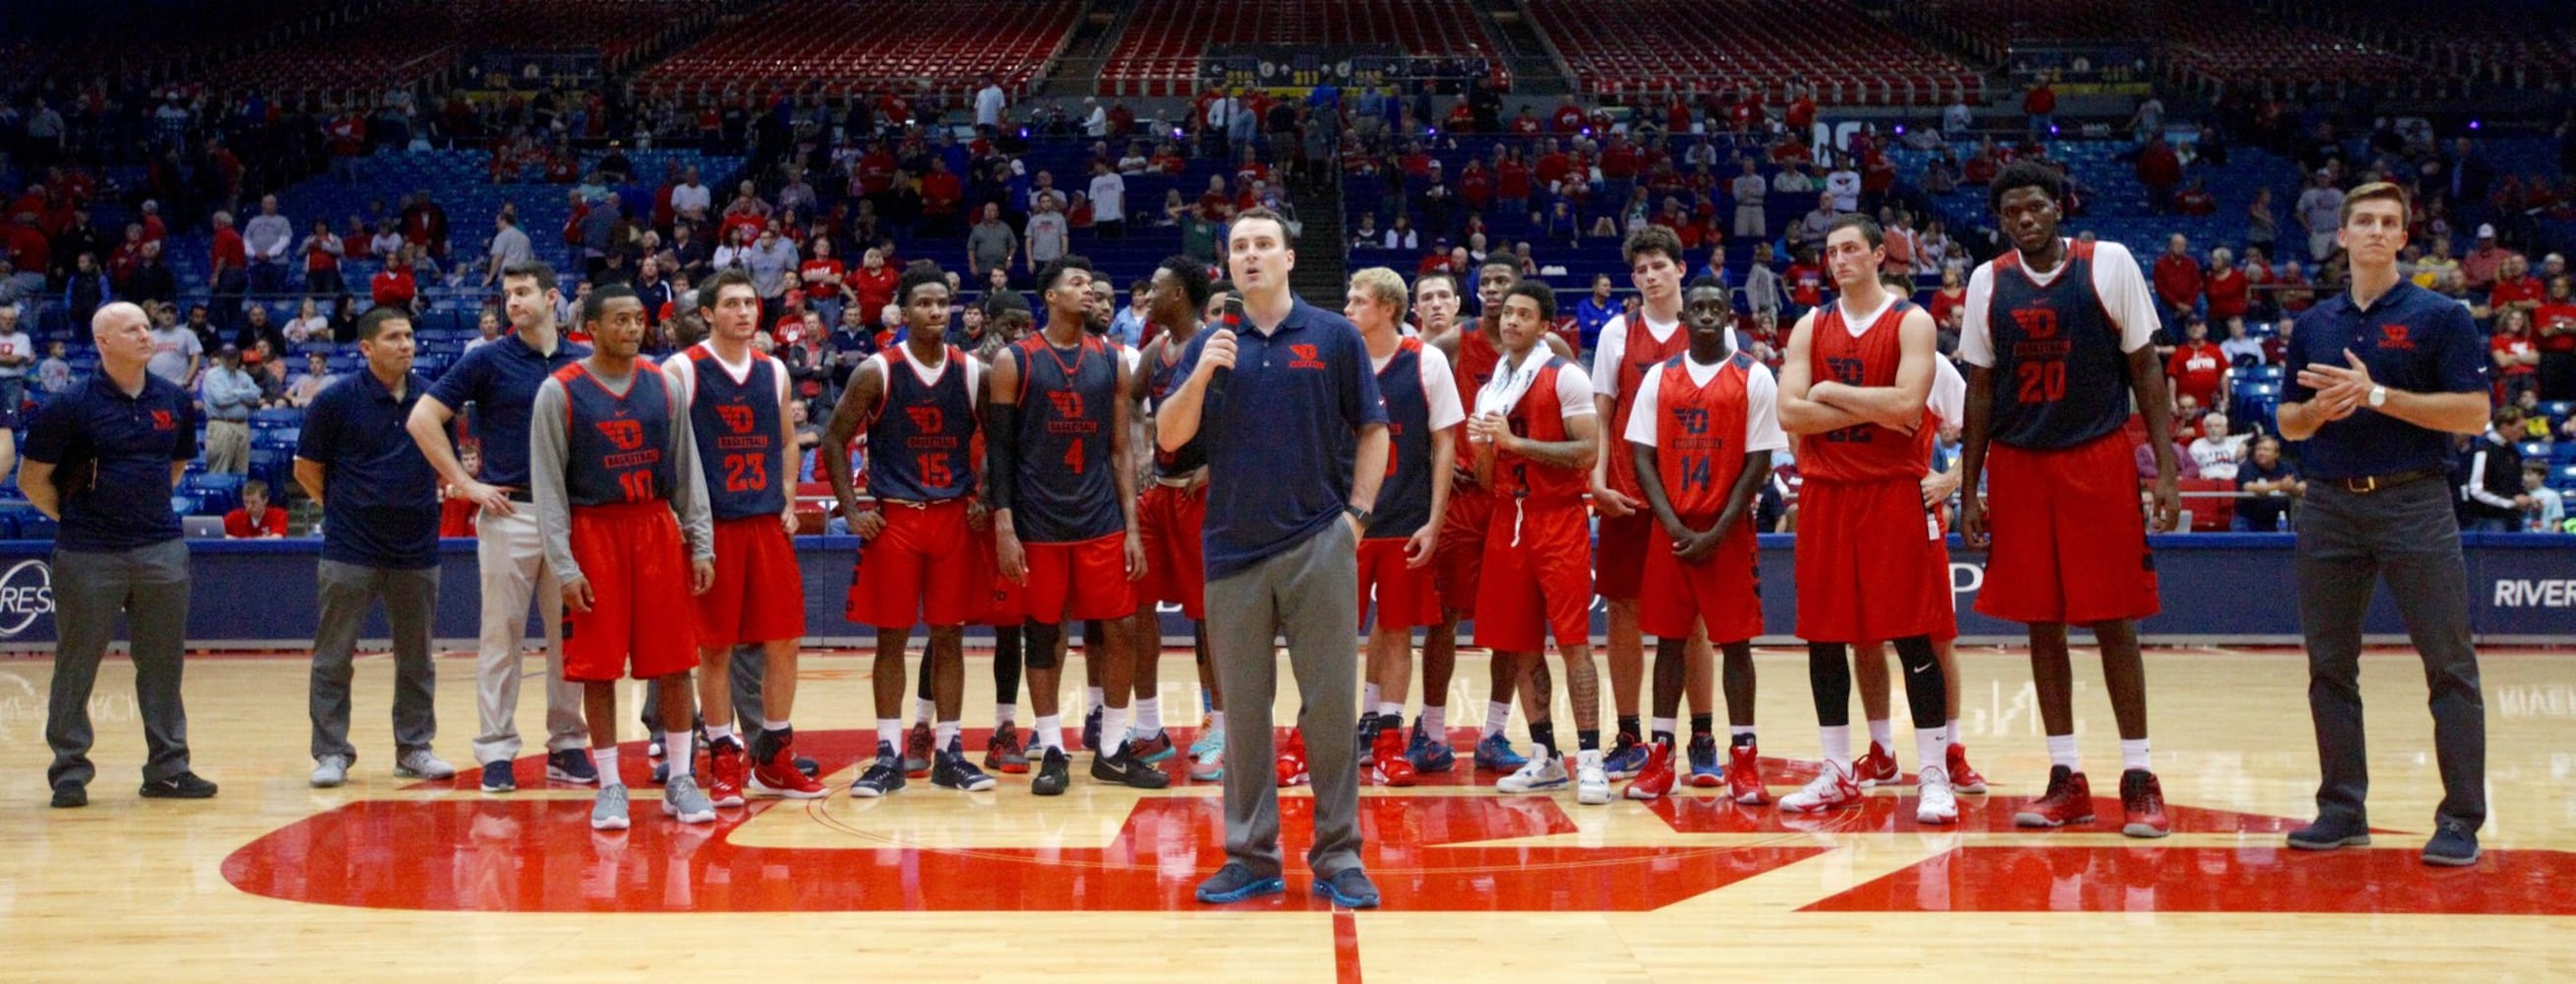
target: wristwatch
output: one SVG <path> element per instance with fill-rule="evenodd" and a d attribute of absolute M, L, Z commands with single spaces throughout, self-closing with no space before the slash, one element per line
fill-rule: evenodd
<path fill-rule="evenodd" d="M 2388 389 L 2383 385 L 2374 385 L 2371 389 L 2368 396 L 2368 405 L 2375 409 L 2384 407 L 2388 396 Z"/>
<path fill-rule="evenodd" d="M 1365 530 L 1371 525 L 1373 514 L 1371 510 L 1361 508 L 1357 506 L 1345 505 L 1345 513 L 1357 521 L 1361 529 Z"/>

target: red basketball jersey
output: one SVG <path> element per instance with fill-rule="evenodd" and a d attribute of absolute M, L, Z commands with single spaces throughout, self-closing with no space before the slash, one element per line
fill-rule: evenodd
<path fill-rule="evenodd" d="M 1832 481 L 1862 481 L 1898 478 L 1919 479 L 1927 473 L 1935 435 L 1933 427 L 1918 410 L 1917 419 L 1922 425 L 1911 435 L 1870 422 L 1804 437 L 1798 446 L 1797 463 L 1804 478 Z M 1915 305 L 1900 298 L 1856 337 L 1847 327 L 1839 302 L 1820 309 L 1812 325 L 1810 379 L 1863 387 L 1894 386 L 1901 360 L 1900 323 Z"/>
<path fill-rule="evenodd" d="M 1590 485 L 1588 469 L 1558 467 L 1497 449 L 1493 477 L 1499 492 L 1524 500 L 1529 507 L 1581 505 Z M 1579 366 L 1553 354 L 1534 353 L 1529 357 L 1549 360 L 1506 417 L 1511 433 L 1539 443 L 1568 441 L 1562 402 L 1556 388 L 1559 373 L 1582 371 Z"/>
<path fill-rule="evenodd" d="M 1715 520 L 1723 511 L 1727 498 L 1743 468 L 1749 408 L 1750 357 L 1738 351 L 1726 360 L 1704 386 L 1693 379 L 1686 365 L 1687 355 L 1672 356 L 1659 367 L 1656 433 L 1657 470 L 1673 508 L 1686 525 L 1697 528 Z"/>
<path fill-rule="evenodd" d="M 1610 435 L 1604 450 L 1608 457 L 1609 487 L 1633 498 L 1641 498 L 1632 452 L 1625 436 L 1639 387 L 1647 374 L 1687 351 L 1689 340 L 1688 331 L 1677 325 L 1668 338 L 1658 341 L 1646 324 L 1641 311 L 1637 316 L 1622 318 L 1625 328 L 1623 358 L 1616 368 L 1617 390 L 1611 419 L 1604 422 Z"/>

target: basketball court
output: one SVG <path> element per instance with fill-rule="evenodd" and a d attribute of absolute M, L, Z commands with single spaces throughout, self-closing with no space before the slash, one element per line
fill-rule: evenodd
<path fill-rule="evenodd" d="M 516 981 L 677 979 L 1407 981 L 1646 981 L 1835 975 L 1835 979 L 2564 980 L 2576 964 L 2576 675 L 2562 650 L 2483 651 L 2492 810 L 2474 868 L 2434 869 L 2417 861 L 2439 793 L 2418 661 L 2387 647 L 2365 659 L 2376 845 L 2319 855 L 2286 849 L 2282 833 L 2309 818 L 2316 766 L 2298 649 L 2150 648 L 2151 713 L 2173 836 L 2147 842 L 2100 830 L 2016 831 L 2011 809 L 2041 791 L 2047 767 L 2026 660 L 2016 648 L 1962 647 L 1964 740 L 1994 790 L 1962 798 L 1958 828 L 1917 829 L 1906 786 L 1876 790 L 1863 808 L 1798 819 L 1685 788 L 1663 802 L 1578 806 L 1572 795 L 1500 796 L 1467 762 L 1412 789 L 1362 788 L 1368 869 L 1386 896 L 1383 909 L 1352 914 L 1305 894 L 1306 793 L 1283 792 L 1290 893 L 1214 909 L 1193 902 L 1191 888 L 1222 861 L 1219 785 L 1183 779 L 1185 755 L 1169 762 L 1174 788 L 1145 793 L 1077 777 L 1063 798 L 1032 798 L 1024 774 L 976 795 L 915 783 L 881 801 L 846 795 L 866 734 L 800 728 L 799 750 L 818 759 L 834 795 L 820 801 L 762 801 L 685 830 L 653 808 L 639 724 L 623 736 L 638 815 L 631 832 L 596 834 L 586 825 L 592 789 L 544 782 L 539 749 L 520 760 L 518 793 L 399 780 L 390 773 L 389 657 L 360 658 L 352 736 L 362 755 L 345 788 L 309 789 L 303 654 L 196 657 L 186 683 L 196 770 L 224 787 L 213 802 L 145 801 L 132 795 L 142 752 L 129 663 L 107 663 L 95 698 L 100 774 L 84 811 L 45 807 L 44 658 L 0 660 L 0 817 L 16 844 L 0 860 L 0 928 L 8 980 L 100 980 L 104 967 L 154 967 L 151 979 Z M 1759 653 L 1764 776 L 1777 796 L 1812 776 L 1818 750 L 1802 652 Z M 867 722 L 869 659 L 840 650 L 806 656 L 799 722 Z M 2078 649 L 2076 710 L 2085 763 L 2097 777 L 2116 774 L 2116 743 L 2092 652 Z M 475 713 L 470 653 L 440 657 L 440 753 L 465 765 Z M 1452 745 L 1470 745 L 1485 686 L 1482 656 L 1461 654 Z M 979 749 L 992 712 L 988 663 L 970 655 L 966 745 Z M 1195 684 L 1165 683 L 1172 720 L 1194 725 Z M 1166 653 L 1162 680 L 1193 680 L 1188 654 Z M 541 697 L 521 704 L 522 732 L 543 735 Z"/>

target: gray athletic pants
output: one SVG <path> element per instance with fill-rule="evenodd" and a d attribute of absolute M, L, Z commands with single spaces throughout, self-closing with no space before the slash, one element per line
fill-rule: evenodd
<path fill-rule="evenodd" d="M 731 652 L 729 677 L 736 732 L 749 744 L 748 736 L 760 733 L 764 719 L 762 690 L 765 680 L 765 648 L 758 644 L 735 646 Z M 661 730 L 658 687 L 646 687 L 639 716 L 649 733 L 658 734 Z M 695 691 L 693 686 L 691 692 L 693 708 Z"/>
<path fill-rule="evenodd" d="M 122 613 L 129 629 L 138 708 L 144 728 L 149 756 L 142 772 L 147 783 L 191 772 L 181 683 L 190 587 L 187 545 L 178 539 L 122 552 L 85 552 L 57 549 L 51 562 L 57 641 L 45 736 L 55 756 L 46 776 L 49 785 L 90 783 L 97 771 L 87 754 L 94 741 L 88 704 L 99 667 Z"/>
<path fill-rule="evenodd" d="M 1228 707 L 1226 736 L 1229 765 L 1224 773 L 1225 845 L 1229 858 L 1262 878 L 1281 874 L 1278 797 L 1271 765 L 1274 755 L 1272 708 L 1279 680 L 1274 637 L 1284 635 L 1304 709 L 1298 723 L 1306 745 L 1315 806 L 1314 841 L 1306 860 L 1318 879 L 1360 866 L 1355 752 L 1358 602 L 1355 540 L 1349 522 L 1338 520 L 1297 546 L 1206 585 L 1207 643 Z"/>
<path fill-rule="evenodd" d="M 436 730 L 434 706 L 435 673 L 431 660 L 432 621 L 438 591 L 439 568 L 410 570 L 369 567 L 324 559 L 318 564 L 319 613 L 310 679 L 311 754 L 317 761 L 332 754 L 356 760 L 357 750 L 349 741 L 354 652 L 368 609 L 381 598 L 390 632 L 396 673 L 392 720 L 397 760 L 407 751 L 430 749 Z"/>
<path fill-rule="evenodd" d="M 2300 614 L 2310 666 L 2309 697 L 2321 765 L 2321 780 L 2316 799 L 2321 817 L 2367 823 L 2364 802 L 2368 785 L 2362 702 L 2358 682 L 2363 619 L 2376 582 L 2384 578 L 2425 670 L 2434 725 L 2435 757 L 2445 792 L 2436 817 L 2458 821 L 2474 833 L 2486 816 L 2484 708 L 2475 651 L 2471 644 L 2463 557 L 2448 486 L 2435 477 L 2369 493 L 2351 493 L 2327 481 L 2314 481 L 2296 520 Z"/>

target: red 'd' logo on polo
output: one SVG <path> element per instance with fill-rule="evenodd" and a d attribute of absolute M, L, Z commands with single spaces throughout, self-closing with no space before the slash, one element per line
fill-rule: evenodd
<path fill-rule="evenodd" d="M 155 410 L 151 412 L 155 431 L 168 431 L 174 429 L 175 425 L 173 413 L 167 410 Z"/>
<path fill-rule="evenodd" d="M 2411 339 L 2409 326 L 2402 324 L 2388 324 L 2382 326 L 2383 335 L 2379 347 L 2386 349 L 2412 350 L 2417 347 Z"/>
<path fill-rule="evenodd" d="M 1290 368 L 1299 369 L 1321 370 L 1328 367 L 1320 358 L 1317 346 L 1310 344 L 1293 344 L 1289 347 L 1294 356 L 1290 364 Z"/>

